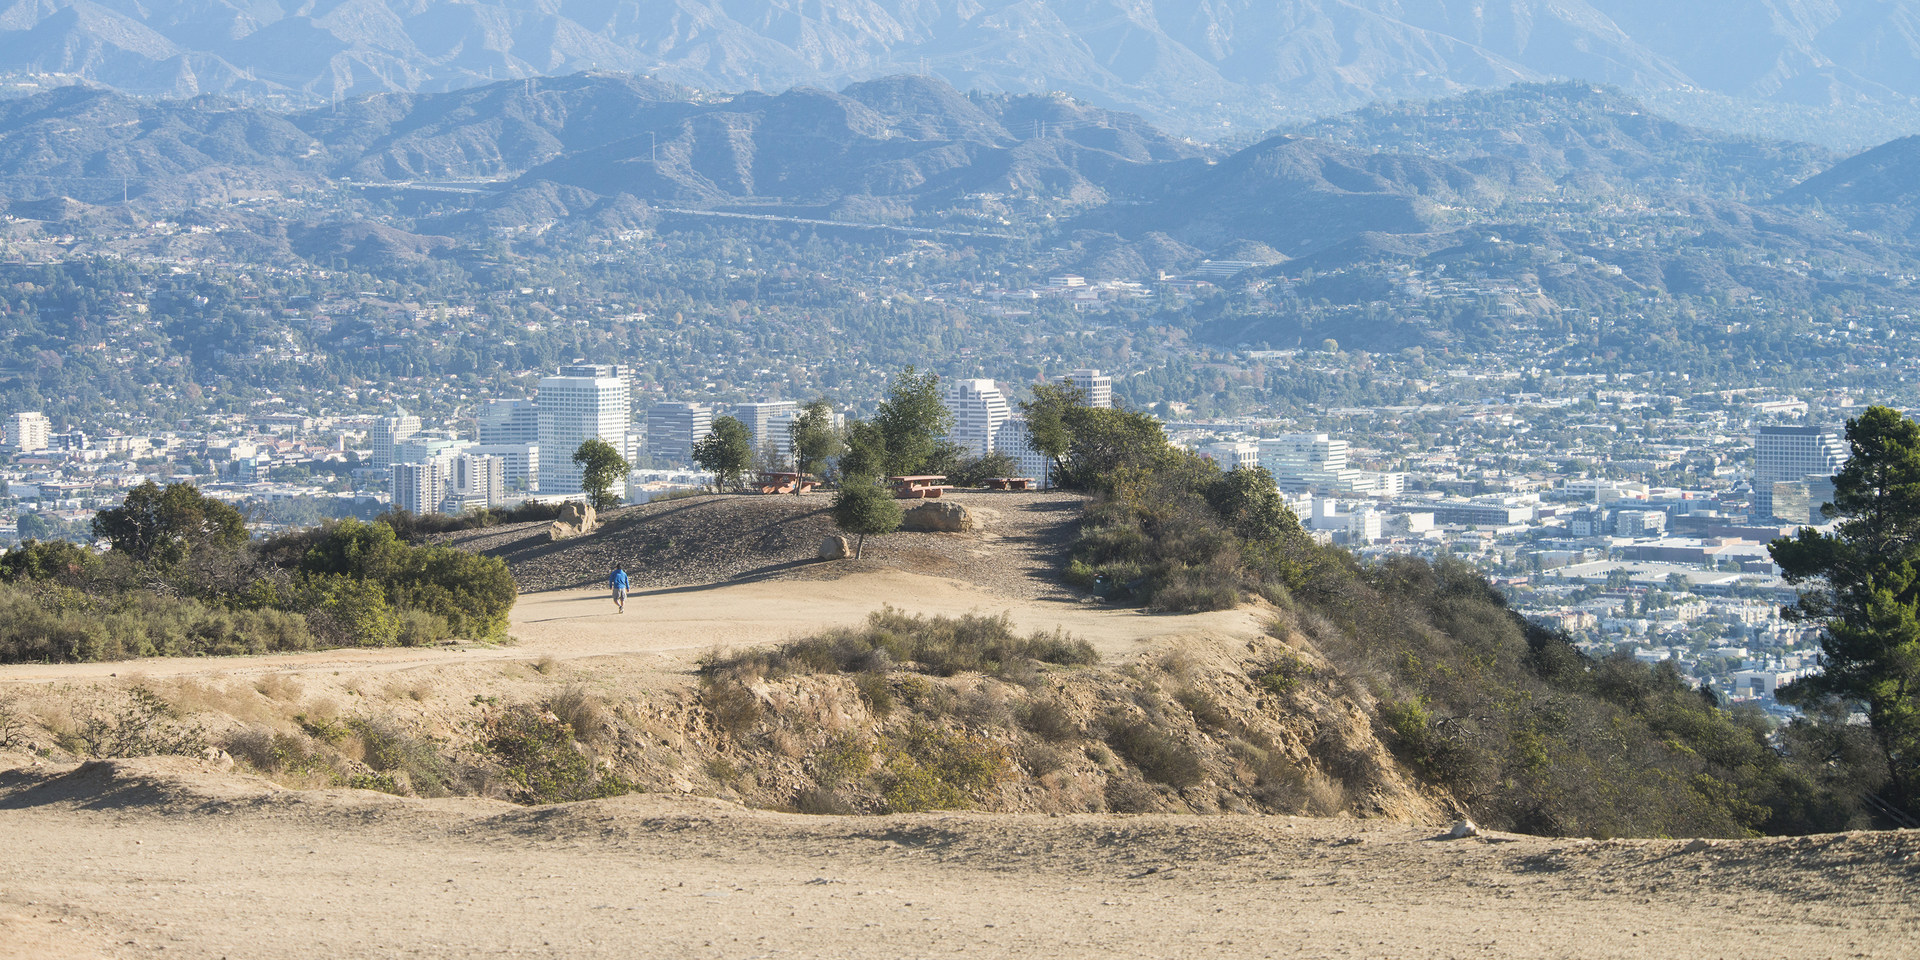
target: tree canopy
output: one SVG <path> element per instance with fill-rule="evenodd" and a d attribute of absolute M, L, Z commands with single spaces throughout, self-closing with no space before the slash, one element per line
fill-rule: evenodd
<path fill-rule="evenodd" d="M 752 466 L 754 455 L 750 432 L 743 422 L 731 416 L 722 416 L 713 421 L 708 435 L 695 443 L 692 449 L 692 459 L 696 465 L 714 474 L 716 488 L 739 488 L 745 471 Z"/>
<path fill-rule="evenodd" d="M 183 561 L 193 550 L 205 547 L 235 547 L 248 542 L 245 516 L 232 506 L 204 495 L 195 486 L 185 483 L 171 484 L 163 488 L 150 480 L 131 490 L 121 506 L 98 513 L 93 522 L 94 535 L 137 561 L 168 568 Z"/>
<path fill-rule="evenodd" d="M 580 484 L 595 509 L 606 509 L 618 505 L 618 499 L 611 494 L 612 486 L 631 471 L 631 466 L 610 443 L 597 437 L 586 439 L 573 453 L 572 461 L 583 469 Z"/>
<path fill-rule="evenodd" d="M 823 472 L 828 461 L 840 455 L 845 446 L 833 422 L 833 406 L 823 398 L 809 402 L 789 425 L 789 436 L 797 471 L 804 473 L 817 474 Z"/>
<path fill-rule="evenodd" d="M 841 530 L 858 537 L 855 552 L 856 559 L 863 556 L 865 539 L 870 535 L 880 535 L 896 531 L 903 522 L 905 512 L 889 492 L 869 478 L 846 482 L 831 503 L 830 511 L 834 521 Z"/>
<path fill-rule="evenodd" d="M 1871 727 L 1885 749 L 1895 800 L 1911 812 L 1920 812 L 1920 425 L 1888 407 L 1874 406 L 1848 423 L 1846 432 L 1852 456 L 1834 478 L 1834 499 L 1822 512 L 1837 522 L 1829 533 L 1803 527 L 1795 536 L 1773 541 L 1770 552 L 1789 582 L 1806 587 L 1793 613 L 1825 624 L 1822 671 L 1783 690 L 1782 697 L 1807 706 L 1831 698 L 1865 704 Z"/>
<path fill-rule="evenodd" d="M 940 439 L 950 432 L 954 424 L 953 416 L 940 398 L 938 374 L 918 372 L 909 365 L 893 379 L 887 398 L 883 400 L 871 421 L 883 443 L 882 472 L 887 475 L 904 475 L 920 473 L 937 453 Z"/>

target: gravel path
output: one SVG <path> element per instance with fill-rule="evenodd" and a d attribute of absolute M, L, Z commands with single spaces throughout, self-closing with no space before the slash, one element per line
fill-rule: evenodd
<path fill-rule="evenodd" d="M 837 532 L 827 513 L 830 495 L 787 496 L 709 495 L 678 499 L 608 512 L 598 533 L 572 540 L 548 542 L 545 523 L 503 526 L 448 535 L 440 541 L 459 548 L 505 558 L 524 593 L 600 584 L 616 563 L 624 565 L 636 590 L 764 579 L 832 579 L 853 571 L 891 568 L 966 581 L 1007 597 L 1034 599 L 1072 596 L 1059 579 L 1065 549 L 1076 529 L 1082 498 L 1070 493 L 953 493 L 946 499 L 969 507 L 979 528 L 964 534 L 898 533 L 868 538 L 864 560 L 824 562 L 816 559 L 820 540 Z"/>

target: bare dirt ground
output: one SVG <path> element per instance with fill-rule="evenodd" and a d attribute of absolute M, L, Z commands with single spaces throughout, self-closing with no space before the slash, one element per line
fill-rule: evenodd
<path fill-rule="evenodd" d="M 0 956 L 42 958 L 129 957 L 982 957 L 1911 957 L 1920 921 L 1910 890 L 1920 875 L 1920 834 L 1866 834 L 1689 845 L 1678 841 L 1573 842 L 1501 835 L 1438 841 L 1433 830 L 1388 822 L 1242 817 L 951 815 L 810 817 L 743 810 L 717 801 L 640 796 L 529 810 L 485 801 L 419 801 L 354 791 L 288 791 L 177 759 L 97 763 L 61 777 L 19 768 L 0 778 L 0 823 L 8 840 L 0 871 Z"/>
<path fill-rule="evenodd" d="M 1920 832 L 1725 842 L 1551 840 L 1503 835 L 1441 841 L 1438 824 L 1251 816 L 949 814 L 837 817 L 771 813 L 708 798 L 650 794 L 533 809 L 479 799 L 421 800 L 347 789 L 289 790 L 214 760 L 151 758 L 70 765 L 0 750 L 0 958 L 773 957 L 1912 957 L 1920 940 Z M 1062 629 L 1093 642 L 1110 663 L 1184 643 L 1241 643 L 1265 630 L 1262 610 L 1163 617 L 1081 603 L 1050 589 L 1001 587 L 996 578 L 1039 562 L 1051 535 L 1043 524 L 997 549 L 935 535 L 924 547 L 903 540 L 867 563 L 717 571 L 712 584 L 646 581 L 620 616 L 600 589 L 556 589 L 521 597 L 508 647 L 337 651 L 249 658 L 0 666 L 0 692 L 47 699 L 142 683 L 255 705 L 273 696 L 352 701 L 382 696 L 424 705 L 512 691 L 534 668 L 625 686 L 684 686 L 704 650 L 774 642 L 859 620 L 885 603 L 922 614 L 1006 613 L 1024 630 Z"/>

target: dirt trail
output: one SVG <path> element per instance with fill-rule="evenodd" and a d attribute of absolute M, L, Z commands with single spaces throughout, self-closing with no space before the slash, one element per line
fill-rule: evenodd
<path fill-rule="evenodd" d="M 517 641 L 507 646 L 446 649 L 358 649 L 234 658 L 161 658 L 109 663 L 0 665 L 0 683 L 95 680 L 112 677 L 239 676 L 271 672 L 382 671 L 498 660 L 550 657 L 559 660 L 618 655 L 660 655 L 682 661 L 716 646 L 739 647 L 784 641 L 829 627 L 855 624 L 887 603 L 916 615 L 1009 614 L 1021 630 L 1065 629 L 1112 656 L 1134 651 L 1143 640 L 1206 636 L 1224 639 L 1256 635 L 1263 627 L 1258 609 L 1192 615 L 1156 615 L 1080 602 L 1007 598 L 963 582 L 887 569 L 861 571 L 835 580 L 779 580 L 643 591 L 630 595 L 627 614 L 618 615 L 604 590 L 562 590 L 523 595 L 514 608 L 510 633 Z"/>
<path fill-rule="evenodd" d="M 20 770 L 0 775 L 0 822 L 14 838 L 0 873 L 0 957 L 348 958 L 409 956 L 652 957 L 1370 957 L 1910 957 L 1920 918 L 1909 891 L 1920 873 L 1920 833 L 1688 844 L 1676 841 L 1557 841 L 1501 835 L 1446 842 L 1405 824 L 1293 818 L 925 815 L 876 818 L 807 817 L 743 810 L 717 801 L 639 796 L 552 808 L 518 809 L 483 801 L 415 801 L 350 791 L 292 792 L 173 759 L 96 764 L 65 777 Z"/>

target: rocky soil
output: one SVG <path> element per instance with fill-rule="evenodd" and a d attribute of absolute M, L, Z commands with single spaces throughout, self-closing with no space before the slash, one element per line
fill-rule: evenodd
<path fill-rule="evenodd" d="M 840 576 L 856 570 L 894 568 L 962 580 L 1010 597 L 1065 596 L 1058 577 L 1062 551 L 1074 534 L 1082 498 L 1070 493 L 959 493 L 943 498 L 968 507 L 977 529 L 966 533 L 897 533 L 869 538 L 862 561 L 819 561 L 819 541 L 838 532 L 827 513 L 830 493 L 795 496 L 709 495 L 677 499 L 611 511 L 601 517 L 601 530 L 578 539 L 548 542 L 545 523 L 503 526 L 447 535 L 444 543 L 506 559 L 524 593 L 601 584 L 616 563 L 626 567 L 635 590 L 766 579 L 812 579 Z"/>

